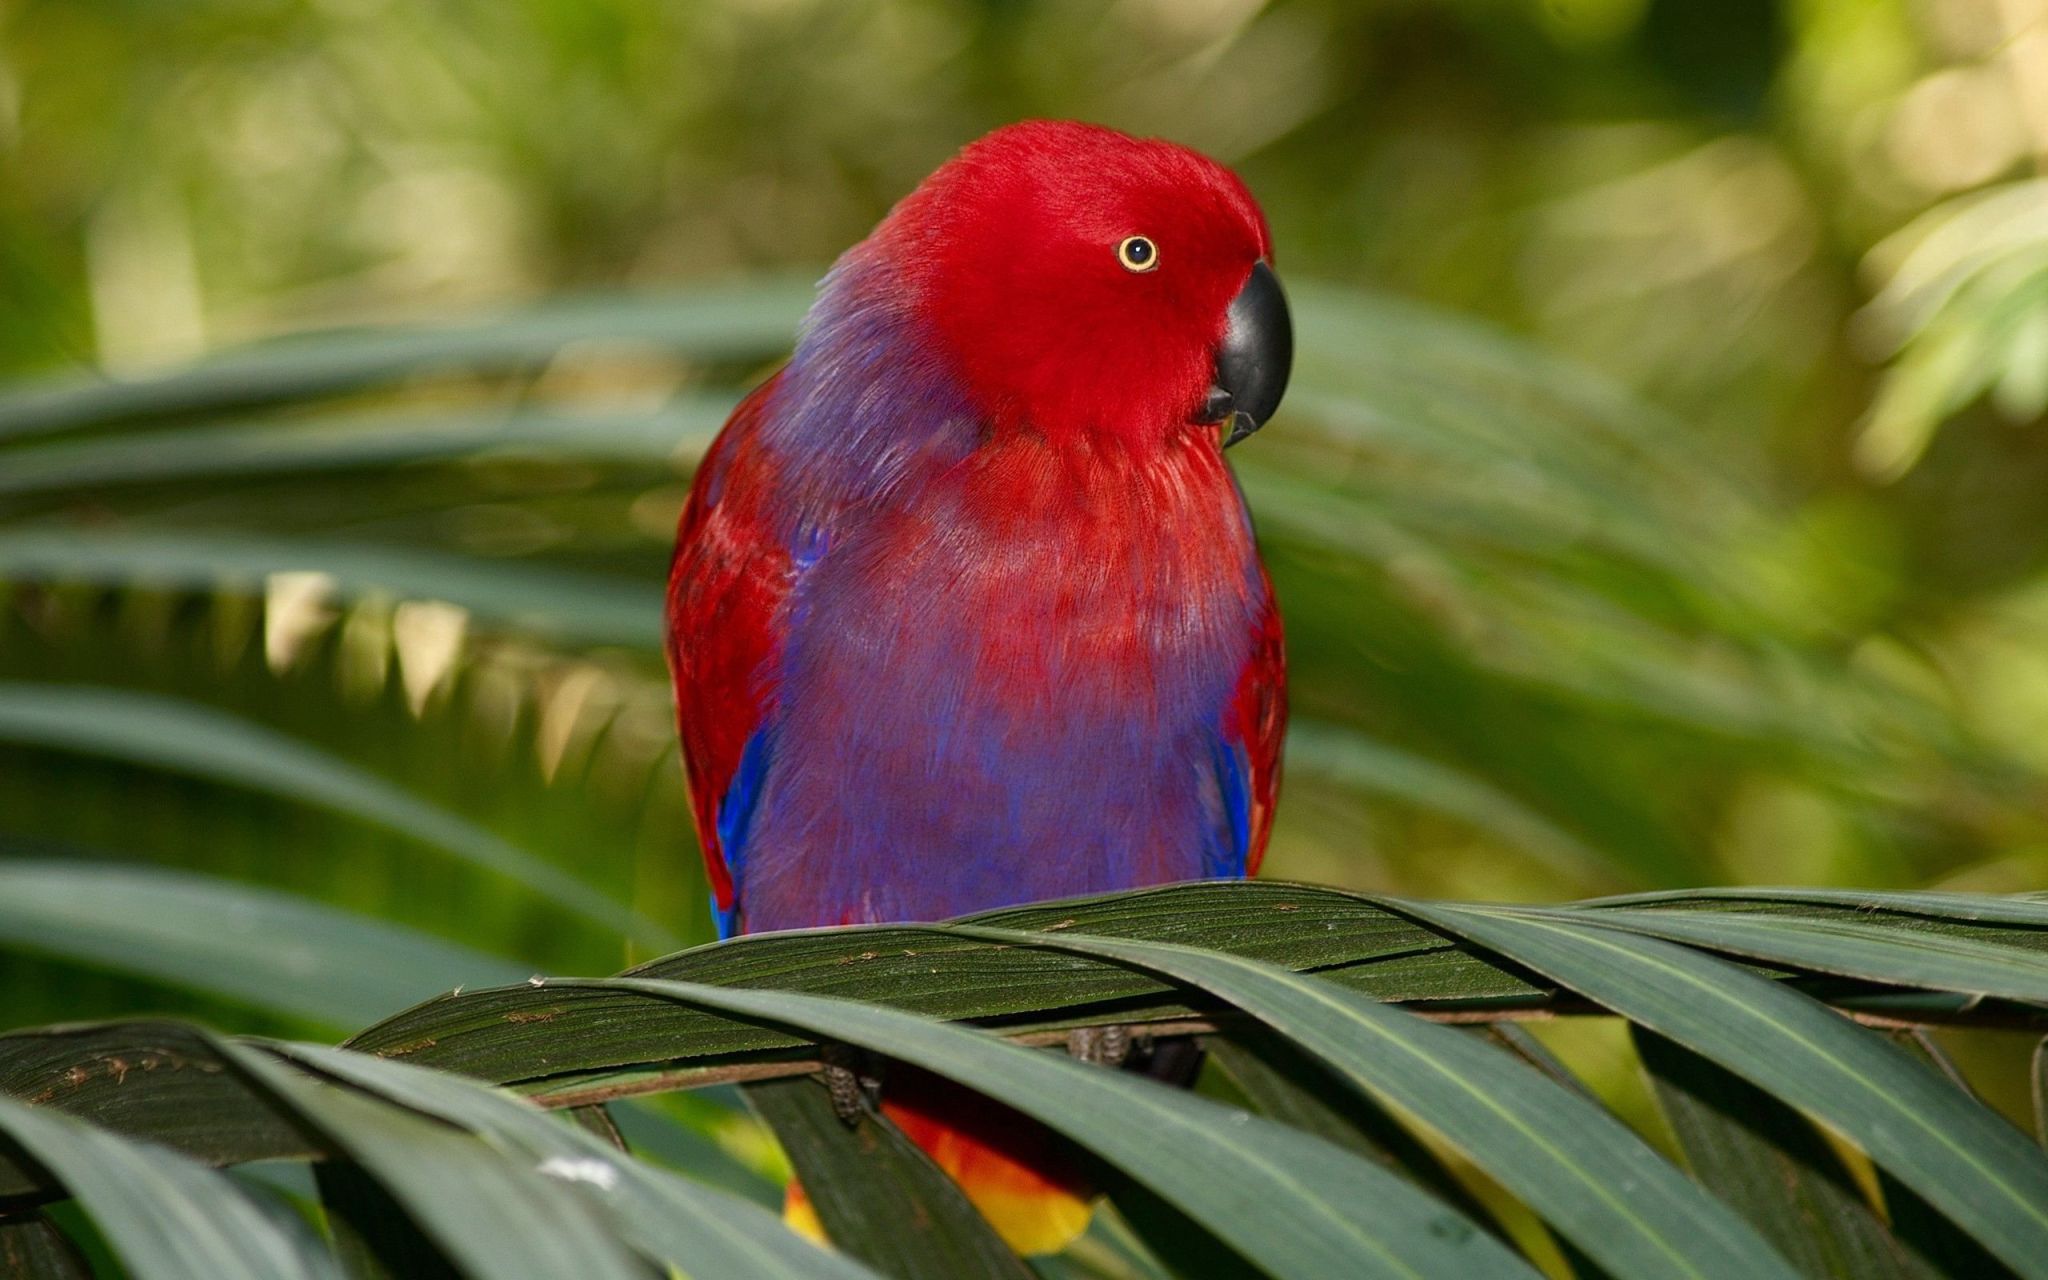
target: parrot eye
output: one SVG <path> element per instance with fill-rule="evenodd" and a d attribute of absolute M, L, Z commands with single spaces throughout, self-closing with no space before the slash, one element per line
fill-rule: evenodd
<path fill-rule="evenodd" d="M 1118 260 L 1124 268 L 1136 274 L 1155 270 L 1158 264 L 1158 252 L 1155 245 L 1149 238 L 1142 236 L 1130 236 L 1121 241 L 1117 248 Z"/>

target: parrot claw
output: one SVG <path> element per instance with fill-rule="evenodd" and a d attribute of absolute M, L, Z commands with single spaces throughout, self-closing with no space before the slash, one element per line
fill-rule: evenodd
<path fill-rule="evenodd" d="M 1076 1028 L 1068 1033 L 1067 1049 L 1070 1056 L 1083 1063 L 1111 1067 L 1121 1066 L 1132 1052 L 1132 1037 L 1129 1027 L 1120 1025 L 1109 1026 Z"/>
<path fill-rule="evenodd" d="M 879 1057 L 850 1045 L 824 1045 L 820 1054 L 823 1065 L 821 1074 L 830 1095 L 835 1116 L 850 1129 L 856 1127 L 864 1114 L 873 1109 L 879 1099 L 881 1086 Z"/>

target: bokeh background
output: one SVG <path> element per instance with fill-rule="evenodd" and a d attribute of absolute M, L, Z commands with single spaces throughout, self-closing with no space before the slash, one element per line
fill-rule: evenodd
<path fill-rule="evenodd" d="M 692 463 L 737 393 L 775 365 L 819 271 L 961 142 L 1025 115 L 1077 116 L 1193 143 L 1239 168 L 1269 211 L 1305 345 L 1289 405 L 1239 460 L 1289 619 L 1297 722 L 1269 874 L 1424 895 L 1535 899 L 1719 882 L 2038 890 L 2048 871 L 2048 0 L 666 0 L 0 0 L 0 1026 L 144 1010 L 195 1012 L 236 1028 L 333 1034 L 456 981 L 600 971 L 710 933 L 657 647 L 659 582 Z"/>

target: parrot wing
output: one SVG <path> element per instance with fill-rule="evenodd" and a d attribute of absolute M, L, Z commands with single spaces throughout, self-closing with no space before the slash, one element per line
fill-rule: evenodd
<path fill-rule="evenodd" d="M 779 537 L 772 516 L 773 488 L 758 429 L 781 375 L 777 374 L 741 402 L 699 467 L 681 519 L 668 590 L 668 654 L 695 827 L 705 859 L 721 936 L 734 933 L 738 916 L 738 884 L 748 822 L 764 776 L 770 748 L 764 725 L 772 698 L 780 613 L 795 576 L 792 553 Z"/>
<path fill-rule="evenodd" d="M 1231 873 L 1256 876 L 1265 853 L 1277 799 L 1281 753 L 1286 721 L 1285 678 L 1286 669 L 1282 624 L 1269 579 L 1262 566 L 1259 572 L 1265 598 L 1253 650 L 1245 666 L 1225 721 L 1223 789 L 1244 861 Z"/>

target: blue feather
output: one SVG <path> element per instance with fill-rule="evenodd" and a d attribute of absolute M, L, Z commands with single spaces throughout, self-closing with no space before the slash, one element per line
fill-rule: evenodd
<path fill-rule="evenodd" d="M 734 889 L 732 907 L 722 909 L 713 901 L 713 914 L 721 939 L 733 936 L 738 930 L 746 837 L 760 796 L 769 758 L 769 735 L 766 729 L 756 730 L 746 743 L 730 784 L 718 807 L 716 825 L 720 847 L 726 862 Z"/>
<path fill-rule="evenodd" d="M 1240 878 L 1246 875 L 1249 858 L 1251 812 L 1248 759 L 1242 747 L 1219 735 L 1215 740 L 1213 755 L 1222 806 L 1229 825 L 1226 842 L 1224 832 L 1215 832 L 1206 842 L 1203 874 L 1209 878 Z"/>

